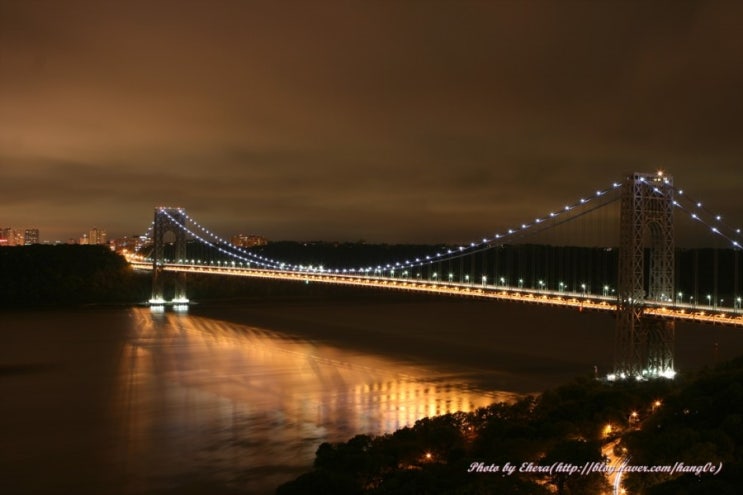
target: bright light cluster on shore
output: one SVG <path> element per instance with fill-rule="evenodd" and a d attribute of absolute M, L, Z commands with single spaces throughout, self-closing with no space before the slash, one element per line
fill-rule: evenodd
<path fill-rule="evenodd" d="M 668 368 L 669 369 L 657 370 L 649 370 L 647 369 L 643 370 L 641 374 L 633 375 L 629 375 L 623 372 L 607 374 L 606 379 L 609 381 L 621 381 L 633 378 L 638 381 L 642 381 L 651 378 L 659 378 L 674 379 L 677 374 L 675 370 Z"/>

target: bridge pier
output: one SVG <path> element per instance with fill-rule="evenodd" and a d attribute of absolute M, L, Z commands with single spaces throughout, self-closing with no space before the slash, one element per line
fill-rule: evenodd
<path fill-rule="evenodd" d="M 672 178 L 661 174 L 635 173 L 626 178 L 622 185 L 620 217 L 620 241 L 618 275 L 618 290 L 615 359 L 614 373 L 610 377 L 623 378 L 634 377 L 638 379 L 674 376 L 674 354 L 675 322 L 647 317 L 644 313 L 646 300 L 672 304 L 674 289 L 674 262 L 673 195 Z"/>
<path fill-rule="evenodd" d="M 157 207 L 154 216 L 153 237 L 154 243 L 152 256 L 153 264 L 152 292 L 149 304 L 154 305 L 163 305 L 167 304 L 184 305 L 189 303 L 186 290 L 186 274 L 182 272 L 172 273 L 166 272 L 164 268 L 167 261 L 165 254 L 165 244 L 173 244 L 173 261 L 183 260 L 186 256 L 186 233 L 184 229 L 186 218 L 185 208 Z M 166 281 L 174 283 L 174 291 L 172 300 L 166 301 L 165 285 Z M 169 234 L 173 236 L 166 240 Z"/>

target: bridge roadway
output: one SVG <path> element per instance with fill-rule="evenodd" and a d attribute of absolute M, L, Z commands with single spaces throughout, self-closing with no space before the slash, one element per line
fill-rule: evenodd
<path fill-rule="evenodd" d="M 231 276 L 235 276 L 301 282 L 312 282 L 351 286 L 397 290 L 444 295 L 481 298 L 573 308 L 583 311 L 617 311 L 616 296 L 606 296 L 589 293 L 531 289 L 506 286 L 498 286 L 473 283 L 463 283 L 353 274 L 332 273 L 328 271 L 302 271 L 263 269 L 248 267 L 216 266 L 193 264 L 167 263 L 163 265 L 164 271 Z M 743 313 L 740 308 L 713 306 L 672 302 L 646 301 L 644 314 L 653 317 L 743 328 Z M 152 263 L 129 257 L 129 261 L 135 270 L 152 271 Z"/>

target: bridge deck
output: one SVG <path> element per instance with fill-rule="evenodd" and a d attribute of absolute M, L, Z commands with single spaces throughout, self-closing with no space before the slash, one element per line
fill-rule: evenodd
<path fill-rule="evenodd" d="M 278 280 L 331 284 L 453 296 L 482 298 L 533 304 L 538 304 L 577 309 L 581 311 L 617 311 L 616 297 L 584 293 L 564 292 L 480 284 L 384 277 L 322 272 L 291 271 L 236 267 L 219 267 L 191 264 L 163 264 L 164 271 L 233 276 Z M 740 309 L 727 307 L 718 307 L 695 305 L 680 303 L 647 301 L 643 314 L 654 317 L 736 327 L 743 327 L 743 315 Z M 130 260 L 131 265 L 138 270 L 152 271 L 152 263 L 136 260 Z"/>

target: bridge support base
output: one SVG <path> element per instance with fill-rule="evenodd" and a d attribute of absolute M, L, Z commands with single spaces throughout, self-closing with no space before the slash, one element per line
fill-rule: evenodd
<path fill-rule="evenodd" d="M 619 320 L 616 331 L 616 346 L 615 351 L 616 361 L 613 373 L 607 377 L 611 380 L 634 378 L 638 380 L 657 378 L 671 378 L 675 377 L 674 363 L 675 321 L 639 316 L 631 322 Z"/>
<path fill-rule="evenodd" d="M 171 234 L 173 239 L 173 259 L 181 263 L 186 256 L 186 239 L 185 226 L 188 216 L 183 208 L 160 207 L 155 209 L 153 227 L 154 242 L 152 259 L 153 263 L 152 295 L 149 302 L 150 306 L 174 305 L 185 305 L 189 303 L 186 292 L 186 274 L 181 272 L 173 274 L 165 271 L 164 266 L 166 262 L 165 253 L 166 239 L 166 234 Z M 172 279 L 174 286 L 173 300 L 166 301 L 164 287 L 166 278 Z"/>
<path fill-rule="evenodd" d="M 622 185 L 620 217 L 620 242 L 618 272 L 618 287 L 615 365 L 614 373 L 608 378 L 622 379 L 632 377 L 639 379 L 674 376 L 673 363 L 675 328 L 674 322 L 654 318 L 644 315 L 645 304 L 650 301 L 666 305 L 672 300 L 674 292 L 674 235 L 673 212 L 674 208 L 672 178 L 661 173 L 651 174 L 635 172 L 627 177 Z"/>
<path fill-rule="evenodd" d="M 186 274 L 181 272 L 174 273 L 166 272 L 160 267 L 156 267 L 153 271 L 153 275 L 152 296 L 148 303 L 152 306 L 171 305 L 188 305 L 189 301 L 186 291 Z M 172 283 L 174 287 L 174 291 L 172 299 L 166 300 L 165 288 L 166 282 Z"/>

